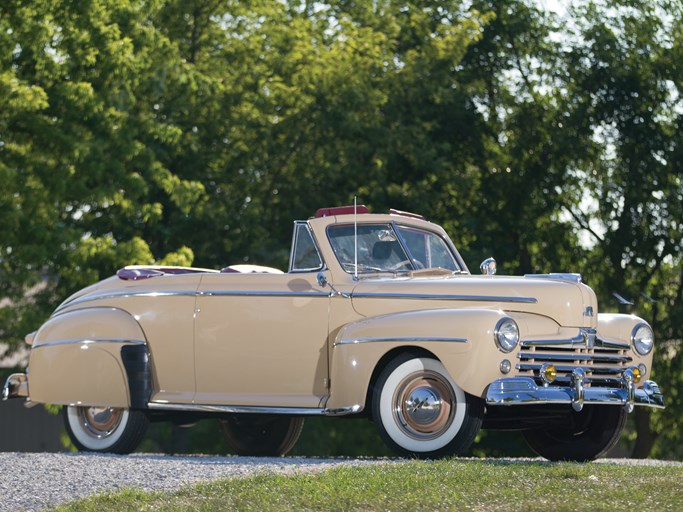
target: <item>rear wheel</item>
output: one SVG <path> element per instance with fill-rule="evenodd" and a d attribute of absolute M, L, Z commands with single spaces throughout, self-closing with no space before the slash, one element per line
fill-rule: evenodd
<path fill-rule="evenodd" d="M 576 461 L 581 462 L 594 460 L 606 454 L 618 441 L 627 419 L 627 413 L 622 406 L 586 405 L 579 413 L 572 410 L 566 422 L 561 425 L 555 425 L 522 432 L 531 449 L 541 456 L 553 461 Z"/>
<path fill-rule="evenodd" d="M 281 415 L 251 414 L 235 414 L 220 420 L 223 435 L 227 443 L 237 455 L 250 456 L 283 456 L 296 444 L 302 432 L 304 421 L 303 417 Z"/>
<path fill-rule="evenodd" d="M 469 448 L 482 425 L 483 405 L 481 400 L 466 393 L 453 381 L 441 362 L 429 357 L 417 357 L 413 354 L 403 354 L 389 363 L 379 376 L 373 395 L 373 418 L 381 437 L 398 454 L 423 458 L 433 458 L 463 453 Z"/>
<path fill-rule="evenodd" d="M 104 452 L 120 454 L 126 454 L 135 450 L 143 439 L 148 425 L 148 419 L 144 412 L 122 408 L 82 406 L 64 406 L 63 411 L 64 422 L 68 434 L 74 445 L 81 451 Z"/>

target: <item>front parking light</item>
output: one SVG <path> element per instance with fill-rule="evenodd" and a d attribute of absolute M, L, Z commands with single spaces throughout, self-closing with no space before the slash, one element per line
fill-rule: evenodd
<path fill-rule="evenodd" d="M 557 371 L 555 366 L 549 363 L 544 363 L 540 370 L 540 374 L 541 378 L 545 384 L 549 384 L 555 381 L 557 376 Z"/>

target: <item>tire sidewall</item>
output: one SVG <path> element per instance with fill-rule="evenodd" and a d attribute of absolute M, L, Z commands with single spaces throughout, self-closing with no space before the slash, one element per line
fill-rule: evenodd
<path fill-rule="evenodd" d="M 114 430 L 107 437 L 97 438 L 88 433 L 83 426 L 80 421 L 78 413 L 79 406 L 65 406 L 65 417 L 68 431 L 73 442 L 80 450 L 100 452 L 108 452 L 115 451 L 115 447 L 125 432 L 130 420 L 130 412 L 127 408 L 122 410 L 121 420 Z"/>
<path fill-rule="evenodd" d="M 379 380 L 375 395 L 374 407 L 375 419 L 380 429 L 399 451 L 406 453 L 429 453 L 438 452 L 448 446 L 456 437 L 461 430 L 465 421 L 467 412 L 466 394 L 452 379 L 442 364 L 437 360 L 427 357 L 406 357 L 398 359 L 384 370 Z M 411 437 L 403 431 L 397 423 L 393 408 L 393 396 L 400 383 L 409 375 L 427 370 L 438 373 L 445 378 L 452 388 L 455 400 L 452 422 L 444 432 L 439 437 L 428 440 L 421 440 Z"/>

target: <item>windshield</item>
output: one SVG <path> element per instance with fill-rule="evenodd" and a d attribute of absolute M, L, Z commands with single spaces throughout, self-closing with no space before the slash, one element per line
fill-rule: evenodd
<path fill-rule="evenodd" d="M 361 224 L 357 226 L 357 257 L 355 250 L 353 225 L 338 225 L 327 228 L 331 246 L 339 262 L 346 272 L 353 273 L 357 269 L 358 273 L 377 272 L 401 272 L 437 268 L 453 271 L 460 270 L 446 242 L 437 234 L 412 227 L 396 226 L 388 224 Z"/>

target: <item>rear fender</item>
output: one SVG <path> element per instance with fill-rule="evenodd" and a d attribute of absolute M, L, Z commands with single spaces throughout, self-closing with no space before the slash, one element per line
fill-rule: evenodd
<path fill-rule="evenodd" d="M 326 407 L 333 408 L 364 404 L 374 371 L 384 356 L 393 351 L 397 353 L 402 350 L 427 350 L 442 362 L 455 382 L 466 392 L 476 396 L 482 396 L 487 385 L 500 376 L 499 365 L 501 360 L 512 357 L 499 351 L 494 342 L 494 331 L 497 321 L 507 315 L 503 311 L 479 309 L 443 309 L 406 312 L 379 316 L 361 320 L 347 325 L 339 331 L 334 344 L 331 368 L 331 393 Z"/>
<path fill-rule="evenodd" d="M 74 405 L 125 407 L 145 407 L 151 390 L 151 373 L 145 336 L 138 322 L 127 312 L 114 308 L 86 308 L 53 316 L 42 326 L 33 339 L 29 363 L 29 399 L 34 402 Z"/>

